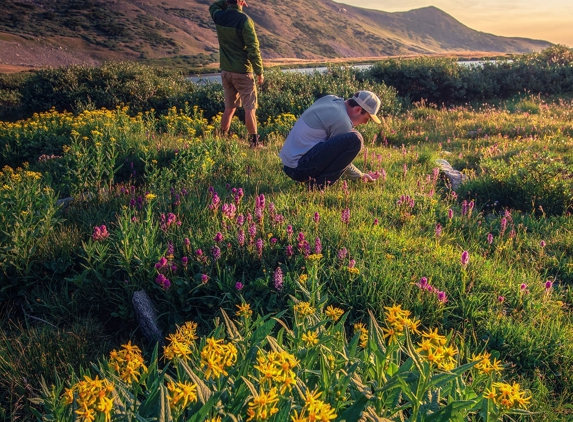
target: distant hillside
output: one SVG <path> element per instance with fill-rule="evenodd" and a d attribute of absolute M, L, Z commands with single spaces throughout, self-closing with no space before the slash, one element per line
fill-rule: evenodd
<path fill-rule="evenodd" d="M 56 66 L 78 63 L 96 64 L 108 60 L 140 60 L 178 58 L 194 65 L 204 65 L 218 62 L 218 46 L 215 32 L 208 11 L 211 0 L 58 0 L 1 0 L 0 5 L 0 65 L 25 66 Z M 267 59 L 285 58 L 320 59 L 374 57 L 419 54 L 438 54 L 475 51 L 480 52 L 521 53 L 541 50 L 550 46 L 550 42 L 521 38 L 501 37 L 473 30 L 435 7 L 428 7 L 407 12 L 390 13 L 344 5 L 327 0 L 303 0 L 287 3 L 272 0 L 261 2 L 253 1 L 245 10 L 256 23 L 263 56 Z"/>

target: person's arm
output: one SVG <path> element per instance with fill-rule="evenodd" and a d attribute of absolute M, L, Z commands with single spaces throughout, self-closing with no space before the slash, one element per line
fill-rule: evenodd
<path fill-rule="evenodd" d="M 247 57 L 252 65 L 254 73 L 258 76 L 259 83 L 262 83 L 263 79 L 263 64 L 259 46 L 259 42 L 256 34 L 254 25 L 253 21 L 249 18 L 245 24 L 243 30 L 243 40 L 244 40 L 247 53 Z"/>
<path fill-rule="evenodd" d="M 218 12 L 226 10 L 227 6 L 226 0 L 218 0 L 209 7 L 209 11 L 212 18 L 213 19 L 215 19 L 215 14 Z"/>

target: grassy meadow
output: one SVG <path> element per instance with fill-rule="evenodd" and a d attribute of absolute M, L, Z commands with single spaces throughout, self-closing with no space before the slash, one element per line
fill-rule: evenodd
<path fill-rule="evenodd" d="M 183 421 L 416 421 L 573 420 L 573 219 L 573 101 L 566 95 L 549 97 L 530 93 L 493 101 L 439 106 L 422 101 L 400 108 L 391 89 L 345 74 L 345 78 L 273 74 L 264 82 L 278 90 L 261 94 L 260 131 L 266 141 L 265 149 L 249 150 L 244 125 L 235 117 L 230 137 L 219 134 L 220 113 L 211 113 L 198 101 L 134 112 L 127 106 L 41 111 L 26 119 L 0 122 L 2 168 L 0 174 L 0 415 L 8 420 Z M 278 153 L 298 114 L 311 103 L 317 91 L 332 87 L 333 93 L 345 96 L 364 84 L 383 95 L 386 125 L 361 127 L 366 144 L 354 164 L 383 175 L 374 183 L 342 180 L 322 191 L 311 191 L 282 174 Z M 143 325 L 132 297 L 144 291 L 152 304 L 157 328 Z M 464 183 L 455 190 L 436 162 L 444 159 L 464 174 Z M 300 85 L 298 96 L 283 88 L 290 83 Z M 210 85 L 205 92 L 220 92 Z"/>

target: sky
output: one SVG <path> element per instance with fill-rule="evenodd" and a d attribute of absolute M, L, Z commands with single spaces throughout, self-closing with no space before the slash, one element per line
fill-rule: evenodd
<path fill-rule="evenodd" d="M 501 36 L 530 38 L 543 40 L 573 48 L 573 0 L 487 0 L 483 1 L 477 0 L 470 1 L 464 0 L 334 0 L 338 2 L 367 9 L 375 9 L 390 12 L 406 11 L 423 7 L 434 6 L 447 13 L 466 26 L 476 30 Z"/>

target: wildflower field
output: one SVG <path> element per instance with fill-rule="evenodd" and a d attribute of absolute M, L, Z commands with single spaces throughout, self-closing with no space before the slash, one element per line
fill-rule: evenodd
<path fill-rule="evenodd" d="M 404 108 L 388 86 L 360 80 L 347 68 L 332 76 L 270 74 L 265 83 L 279 90 L 273 101 L 263 93 L 260 129 L 267 147 L 249 150 L 244 125 L 235 117 L 230 137 L 218 132 L 220 113 L 208 113 L 200 100 L 171 105 L 162 112 L 151 109 L 134 112 L 129 106 L 42 111 L 22 120 L 0 122 L 0 415 L 8 420 L 103 421 L 420 421 L 573 420 L 573 218 L 573 102 L 570 95 L 519 95 L 506 100 L 439 106 L 421 101 Z M 365 84 L 384 97 L 386 124 L 361 127 L 366 145 L 354 164 L 382 175 L 375 183 L 342 181 L 321 191 L 311 191 L 282 174 L 278 152 L 297 117 L 312 102 L 315 82 L 343 97 Z M 144 292 L 152 304 L 156 327 L 143 326 L 133 297 Z M 455 190 L 437 163 L 441 158 L 464 174 L 464 182 Z M 295 82 L 304 96 L 280 89 Z M 203 91 L 219 93 L 213 85 Z"/>

